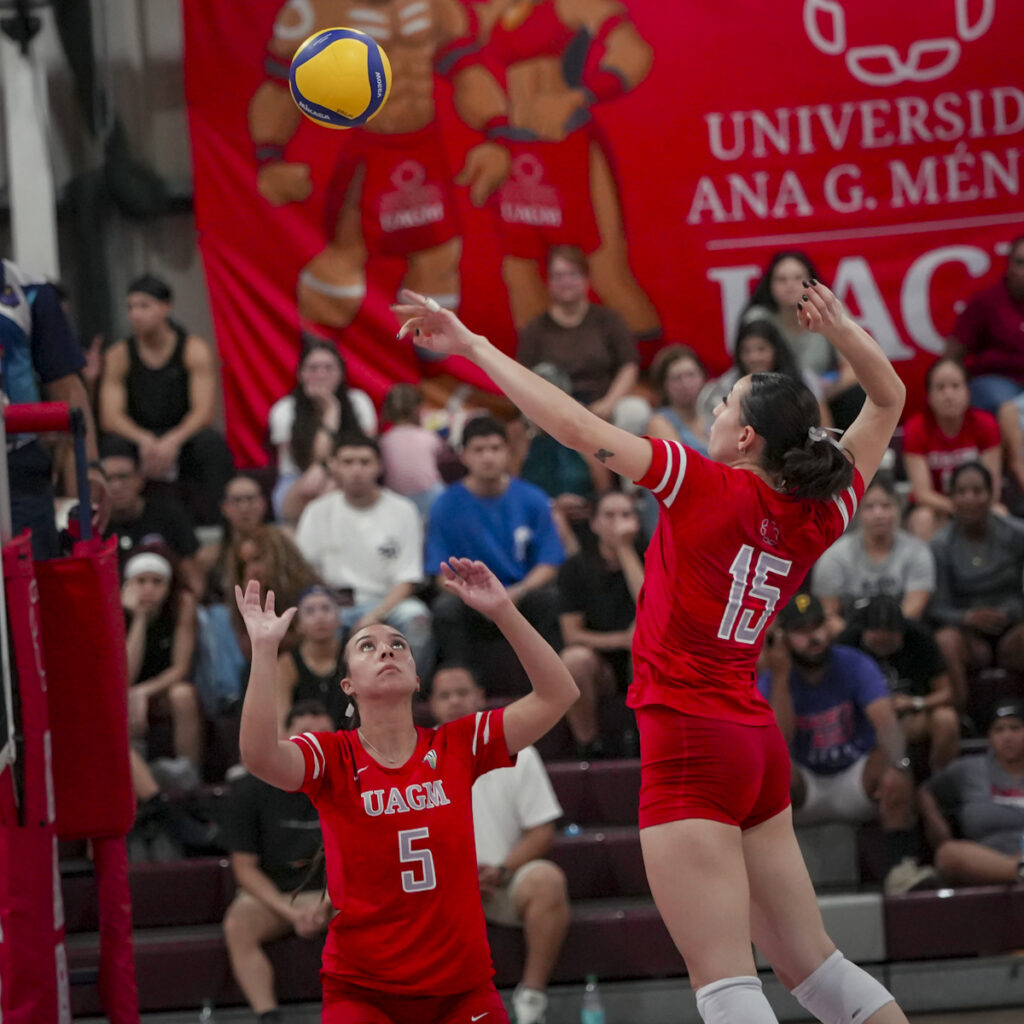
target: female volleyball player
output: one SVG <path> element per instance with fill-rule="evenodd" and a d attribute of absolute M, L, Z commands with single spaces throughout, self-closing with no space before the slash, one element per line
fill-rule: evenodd
<path fill-rule="evenodd" d="M 769 706 L 756 692 L 754 665 L 774 613 L 792 596 L 815 560 L 845 529 L 887 446 L 904 404 L 905 388 L 876 342 L 851 320 L 826 286 L 805 281 L 799 312 L 803 329 L 824 334 L 853 368 L 868 397 L 839 447 L 819 426 L 818 404 L 804 384 L 774 373 L 742 377 L 715 411 L 707 457 L 671 441 L 636 437 L 602 420 L 509 358 L 429 300 L 407 291 L 396 311 L 405 321 L 399 336 L 415 333 L 421 346 L 466 357 L 487 373 L 527 417 L 564 444 L 600 459 L 617 472 L 651 489 L 660 502 L 659 526 L 647 551 L 644 587 L 638 605 L 630 702 L 637 712 L 642 752 L 641 839 L 648 880 L 661 915 L 686 962 L 706 1024 L 763 1024 L 777 1020 L 761 990 L 751 950 L 752 939 L 805 1010 L 829 1024 L 894 1024 L 907 1020 L 885 988 L 839 953 L 824 930 L 815 895 L 794 835 L 789 800 L 790 758 Z"/>
<path fill-rule="evenodd" d="M 479 890 L 472 816 L 471 784 L 481 773 L 512 764 L 510 757 L 550 730 L 579 694 L 559 656 L 526 621 L 492 573 L 480 562 L 454 558 L 440 568 L 445 585 L 475 610 L 491 618 L 507 638 L 532 682 L 532 692 L 505 708 L 471 715 L 434 730 L 414 725 L 411 702 L 419 684 L 408 641 L 395 629 L 379 623 L 357 630 L 345 646 L 347 672 L 340 684 L 359 706 L 359 729 L 279 739 L 275 681 L 277 650 L 296 609 L 276 615 L 272 590 L 261 604 L 259 583 L 250 582 L 244 594 L 236 586 L 236 599 L 252 643 L 252 667 L 242 713 L 240 742 L 243 762 L 252 773 L 283 790 L 304 790 L 319 810 L 324 840 L 329 894 L 336 911 L 323 954 L 323 1024 L 460 1024 L 486 1017 L 486 1023 L 508 1021 L 494 983 Z"/>

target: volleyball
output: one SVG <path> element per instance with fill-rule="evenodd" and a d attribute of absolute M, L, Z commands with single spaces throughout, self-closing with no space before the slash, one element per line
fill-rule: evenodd
<path fill-rule="evenodd" d="M 365 124 L 379 112 L 390 92 L 392 73 L 387 55 L 372 37 L 363 32 L 345 27 L 334 27 L 317 32 L 303 42 L 292 59 L 289 75 L 290 90 L 295 103 L 304 115 L 318 124 L 335 129 L 349 128 Z"/>

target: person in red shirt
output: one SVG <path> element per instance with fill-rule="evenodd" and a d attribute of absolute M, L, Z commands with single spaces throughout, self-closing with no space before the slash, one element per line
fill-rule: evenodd
<path fill-rule="evenodd" d="M 904 427 L 904 461 L 913 492 L 913 507 L 906 522 L 909 532 L 927 542 L 952 513 L 953 505 L 949 496 L 953 472 L 959 465 L 980 460 L 992 475 L 995 489 L 994 502 L 998 503 L 1002 469 L 1001 433 L 997 421 L 990 413 L 971 407 L 967 376 L 962 364 L 956 359 L 944 356 L 931 365 L 926 376 L 927 408 L 909 418 Z"/>
<path fill-rule="evenodd" d="M 486 1016 L 488 1021 L 509 1021 L 492 980 L 493 974 L 477 878 L 471 788 L 478 775 L 513 763 L 514 755 L 553 727 L 579 693 L 558 655 L 525 620 L 489 569 L 482 563 L 454 557 L 441 567 L 442 583 L 475 610 L 491 618 L 509 641 L 534 686 L 531 693 L 503 709 L 481 712 L 431 730 L 414 725 L 411 702 L 419 684 L 408 641 L 395 628 L 375 623 L 357 630 L 345 646 L 347 672 L 340 685 L 357 704 L 361 724 L 355 731 L 308 733 L 286 739 L 279 738 L 274 676 L 278 648 L 296 609 L 276 615 L 272 590 L 263 605 L 256 581 L 235 597 L 252 642 L 253 660 L 242 714 L 240 740 L 243 763 L 252 774 L 281 789 L 306 792 L 319 812 L 324 840 L 328 893 L 335 909 L 323 955 L 323 1024 L 363 1024 L 370 1020 L 402 1024 L 460 1024 Z"/>
<path fill-rule="evenodd" d="M 400 334 L 436 352 L 462 355 L 484 370 L 524 414 L 567 447 L 593 454 L 616 472 L 650 488 L 660 503 L 659 523 L 647 552 L 645 581 L 638 601 L 629 702 L 637 712 L 641 741 L 640 833 L 647 877 L 660 913 L 686 962 L 705 1024 L 773 1024 L 777 1020 L 761 989 L 751 949 L 753 940 L 801 1005 L 817 1019 L 851 1024 L 905 1024 L 906 1018 L 886 988 L 843 957 L 825 932 L 815 894 L 792 828 L 789 753 L 769 706 L 756 689 L 755 668 L 767 626 L 798 588 L 812 563 L 846 529 L 867 480 L 877 469 L 903 408 L 906 389 L 878 345 L 853 321 L 827 287 L 810 280 L 800 295 L 801 328 L 820 333 L 849 361 L 867 398 L 840 445 L 820 428 L 817 402 L 803 383 L 774 373 L 742 377 L 715 411 L 707 458 L 677 442 L 634 436 L 595 416 L 465 327 L 453 314 L 409 291 L 395 310 L 404 321 Z M 893 788 L 908 765 L 889 764 L 879 785 Z"/>

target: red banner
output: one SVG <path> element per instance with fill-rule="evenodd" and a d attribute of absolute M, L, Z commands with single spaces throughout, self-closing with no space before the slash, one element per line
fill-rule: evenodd
<path fill-rule="evenodd" d="M 958 302 L 1003 273 L 1005 242 L 1024 231 L 1021 197 L 1024 103 L 1020 72 L 1021 9 L 1017 0 L 938 0 L 926 5 L 870 0 L 808 0 L 786 4 L 583 0 L 288 0 L 185 0 L 186 68 L 195 172 L 196 214 L 223 367 L 230 442 L 242 463 L 264 462 L 266 410 L 293 385 L 301 326 L 338 338 L 354 382 L 378 399 L 391 383 L 441 371 L 482 384 L 468 364 L 420 365 L 411 347 L 397 341 L 389 305 L 403 279 L 453 301 L 469 324 L 512 351 L 516 324 L 543 307 L 540 261 L 548 244 L 574 241 L 589 252 L 596 298 L 621 311 L 637 335 L 689 342 L 716 372 L 726 367 L 737 315 L 773 251 L 800 247 L 900 367 L 917 403 L 921 376 L 952 326 Z M 385 46 L 394 69 L 393 96 L 368 130 L 330 131 L 299 118 L 281 84 L 290 53 L 310 32 L 341 23 L 371 32 Z M 454 183 L 466 167 L 475 186 Z"/>

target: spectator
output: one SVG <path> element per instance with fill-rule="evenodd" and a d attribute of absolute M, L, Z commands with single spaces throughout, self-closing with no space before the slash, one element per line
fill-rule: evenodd
<path fill-rule="evenodd" d="M 52 284 L 5 259 L 0 261 L 0 383 L 2 403 L 35 403 L 44 400 L 63 402 L 82 412 L 86 430 L 85 440 L 89 467 L 90 496 L 98 507 L 97 529 L 104 529 L 110 511 L 105 478 L 98 462 L 96 430 L 87 392 L 78 373 L 86 363 L 81 348 L 62 308 L 60 298 Z M 14 536 L 29 528 L 35 559 L 55 558 L 61 550 L 55 521 L 51 457 L 35 434 L 6 435 L 12 523 Z"/>
<path fill-rule="evenodd" d="M 220 538 L 201 547 L 196 555 L 197 567 L 204 580 L 203 592 L 196 596 L 212 601 L 225 602 L 230 595 L 227 579 L 227 565 L 232 548 L 240 541 L 250 537 L 264 524 L 267 512 L 267 501 L 262 487 L 254 477 L 240 472 L 228 481 L 221 499 L 220 508 L 223 524 Z"/>
<path fill-rule="evenodd" d="M 968 462 L 981 461 L 991 475 L 994 487 L 993 500 L 998 503 L 1002 470 L 1001 441 L 998 424 L 990 413 L 971 408 L 966 374 L 961 364 L 947 357 L 933 363 L 926 376 L 927 408 L 909 418 L 905 424 L 903 452 L 908 477 L 913 488 L 912 497 L 914 507 L 908 516 L 908 529 L 927 542 L 954 511 L 950 493 L 953 470 Z"/>
<path fill-rule="evenodd" d="M 380 440 L 385 485 L 393 491 L 413 501 L 425 522 L 435 500 L 445 488 L 438 465 L 438 459 L 445 447 L 439 435 L 421 425 L 422 394 L 414 384 L 400 383 L 391 387 L 385 397 L 382 409 L 383 419 L 391 424 Z"/>
<path fill-rule="evenodd" d="M 879 818 L 885 835 L 889 868 L 884 884 L 888 893 L 903 892 L 923 884 L 933 877 L 931 869 L 920 867 L 914 857 L 914 784 L 906 745 L 884 677 L 870 657 L 849 647 L 831 644 L 821 603 L 812 595 L 798 594 L 781 611 L 767 651 L 768 670 L 757 683 L 770 702 L 793 758 L 791 789 L 795 825 L 832 821 L 865 822 Z"/>
<path fill-rule="evenodd" d="M 698 397 L 698 406 L 703 416 L 712 420 L 715 407 L 724 400 L 738 379 L 753 373 L 778 372 L 805 384 L 818 401 L 821 424 L 829 427 L 832 423 L 831 413 L 825 401 L 822 382 L 813 372 L 799 367 L 789 345 L 778 326 L 770 319 L 752 319 L 741 323 L 733 350 L 734 365 L 721 376 L 707 383 Z"/>
<path fill-rule="evenodd" d="M 995 707 L 988 730 L 988 749 L 984 755 L 966 755 L 960 757 L 925 783 L 919 796 L 926 834 L 934 852 L 934 863 L 942 880 L 952 885 L 984 885 L 1024 883 L 1024 726 L 1024 703 L 1010 700 Z"/>
<path fill-rule="evenodd" d="M 373 437 L 377 431 L 377 417 L 373 402 L 364 391 L 348 387 L 346 363 L 334 343 L 311 335 L 303 335 L 304 346 L 297 371 L 297 382 L 292 392 L 275 402 L 268 415 L 270 441 L 277 454 L 277 478 L 272 499 L 276 519 L 294 524 L 309 501 L 334 486 L 325 467 L 338 436 L 360 433 Z"/>
<path fill-rule="evenodd" d="M 1006 274 L 1000 281 L 974 294 L 957 318 L 947 345 L 947 356 L 962 357 L 970 378 L 971 404 L 993 415 L 1001 404 L 1016 399 L 1024 389 L 1024 236 L 1018 236 L 1009 245 Z"/>
<path fill-rule="evenodd" d="M 223 929 L 234 977 L 260 1024 L 280 1024 L 283 1020 L 277 1005 L 272 965 L 263 950 L 263 945 L 293 933 L 311 940 L 325 931 L 334 912 L 319 877 L 316 891 L 294 892 L 305 883 L 319 852 L 321 833 L 318 814 L 307 796 L 300 792 L 285 792 L 251 775 L 244 775 L 231 785 L 222 829 L 238 891 L 224 916 Z M 290 709 L 284 726 L 296 735 L 332 730 L 331 718 L 320 703 L 306 699 Z"/>
<path fill-rule="evenodd" d="M 610 491 L 598 497 L 590 521 L 592 540 L 562 565 L 557 578 L 561 604 L 560 624 L 564 645 L 560 653 L 580 691 L 580 697 L 565 715 L 581 759 L 590 759 L 604 753 L 605 744 L 599 728 L 598 711 L 599 699 L 617 691 L 624 693 L 631 679 L 630 659 L 637 600 L 643 581 L 642 547 L 638 544 L 640 524 L 632 499 L 622 492 Z"/>
<path fill-rule="evenodd" d="M 298 643 L 293 649 L 280 655 L 277 667 L 277 682 L 282 722 L 294 705 L 311 699 L 320 702 L 331 717 L 334 729 L 351 728 L 354 724 L 354 703 L 341 687 L 341 680 L 345 673 L 342 645 L 338 632 L 339 610 L 335 595 L 329 588 L 318 584 L 309 588 L 298 597 L 295 624 Z"/>
<path fill-rule="evenodd" d="M 821 601 L 826 613 L 831 634 L 837 637 L 876 594 L 886 594 L 896 598 L 906 619 L 916 620 L 922 617 L 935 587 L 935 569 L 934 558 L 928 545 L 899 528 L 899 500 L 891 477 L 877 473 L 861 500 L 856 520 L 857 529 L 846 533 L 822 555 L 813 568 L 811 590 Z"/>
<path fill-rule="evenodd" d="M 296 604 L 300 595 L 308 588 L 322 581 L 306 560 L 297 546 L 283 530 L 271 524 L 263 524 L 245 539 L 236 539 L 229 554 L 227 569 L 227 594 L 233 595 L 236 584 L 244 590 L 250 580 L 256 580 L 264 590 L 272 589 L 281 607 L 290 607 Z M 247 663 L 250 655 L 248 637 L 235 603 L 227 597 L 235 637 Z M 287 647 L 295 643 L 293 635 L 288 637 L 282 646 Z"/>
<path fill-rule="evenodd" d="M 468 471 L 467 477 L 449 486 L 434 505 L 428 529 L 425 563 L 432 568 L 455 556 L 482 561 L 494 572 L 524 616 L 557 649 L 561 646 L 557 639 L 558 598 L 554 580 L 564 555 L 546 495 L 537 488 L 509 475 L 507 437 L 502 424 L 487 415 L 470 420 L 463 429 L 461 458 Z M 498 636 L 485 619 L 468 608 L 454 595 L 442 589 L 433 606 L 435 636 L 440 660 L 478 667 L 479 642 Z"/>
<path fill-rule="evenodd" d="M 857 621 L 839 639 L 840 643 L 860 649 L 874 658 L 886 679 L 892 698 L 892 703 L 908 743 L 927 746 L 929 768 L 934 772 L 948 764 L 958 754 L 960 733 L 959 719 L 953 705 L 953 692 L 948 671 L 939 648 L 930 632 L 918 623 L 906 620 L 898 599 L 885 593 L 872 596 Z"/>
<path fill-rule="evenodd" d="M 345 592 L 340 623 L 350 631 L 376 623 L 386 623 L 404 634 L 411 645 L 420 674 L 429 670 L 431 653 L 430 613 L 426 605 L 413 594 L 423 580 L 423 528 L 414 503 L 378 485 L 382 465 L 376 440 L 358 436 L 339 438 L 328 468 L 338 488 L 312 501 L 303 512 L 296 531 L 297 547 L 326 584 Z"/>
<path fill-rule="evenodd" d="M 547 1005 L 546 989 L 568 929 L 570 912 L 566 877 L 560 867 L 544 858 L 551 848 L 555 832 L 554 823 L 563 813 L 540 758 L 532 745 L 520 750 L 515 765 L 479 776 L 472 787 L 473 818 L 479 878 L 485 918 L 491 923 L 523 928 L 526 949 L 523 975 L 512 996 L 515 1024 L 543 1024 Z M 430 700 L 431 713 L 441 726 L 485 709 L 484 692 L 468 669 L 442 666 L 434 675 Z"/>
<path fill-rule="evenodd" d="M 190 486 L 184 494 L 198 521 L 208 525 L 217 521 L 217 501 L 234 470 L 233 460 L 222 435 L 214 426 L 216 411 L 216 366 L 211 346 L 170 318 L 173 296 L 169 285 L 149 273 L 128 285 L 128 315 L 134 334 L 111 345 L 105 354 L 99 401 L 101 429 L 125 438 L 138 446 L 143 474 L 147 480 L 185 482 Z"/>
<path fill-rule="evenodd" d="M 809 257 L 801 251 L 787 250 L 775 254 L 754 290 L 741 318 L 741 325 L 767 319 L 779 329 L 794 356 L 801 371 L 812 373 L 819 383 L 814 394 L 823 394 L 832 414 L 830 418 L 840 429 L 846 429 L 853 421 L 863 402 L 863 393 L 849 364 L 842 358 L 823 335 L 805 329 L 799 324 L 797 304 L 806 288 L 803 282 L 821 278 Z"/>
<path fill-rule="evenodd" d="M 681 442 L 707 455 L 711 416 L 701 409 L 698 400 L 707 382 L 707 371 L 699 357 L 688 345 L 674 344 L 661 349 L 653 359 L 650 370 L 651 381 L 657 391 L 660 404 L 647 423 L 646 434 Z"/>
<path fill-rule="evenodd" d="M 1024 522 L 992 513 L 993 483 L 989 470 L 979 461 L 958 466 L 952 473 L 952 519 L 936 536 L 931 544 L 936 563 L 936 592 L 929 608 L 929 617 L 936 630 L 935 637 L 949 669 L 956 707 L 962 711 L 967 704 L 970 673 L 994 665 L 1015 672 L 1024 672 L 1024 597 L 1021 580 L 1024 575 Z"/>
<path fill-rule="evenodd" d="M 183 789 L 193 789 L 199 785 L 201 735 L 199 704 L 190 676 L 196 645 L 197 619 L 195 599 L 174 570 L 172 553 L 164 545 L 155 545 L 135 552 L 125 565 L 121 600 L 126 615 L 129 731 L 134 743 L 145 744 L 154 720 L 171 718 L 174 759 L 160 759 L 158 778 L 167 779 Z"/>
<path fill-rule="evenodd" d="M 621 317 L 613 310 L 590 301 L 589 271 L 586 256 L 575 246 L 558 245 L 549 250 L 547 268 L 549 307 L 547 311 L 525 325 L 520 332 L 516 360 L 529 368 L 541 363 L 552 363 L 569 374 L 572 396 L 603 418 L 620 423 L 630 405 L 619 406 L 630 395 L 638 380 L 639 358 L 634 340 Z"/>
<path fill-rule="evenodd" d="M 106 476 L 110 497 L 110 520 L 103 537 L 118 535 L 119 557 L 122 569 L 137 547 L 150 542 L 163 542 L 178 560 L 178 569 L 194 594 L 202 592 L 204 582 L 195 557 L 198 550 L 194 524 L 186 508 L 170 495 L 164 496 L 158 501 L 149 498 L 144 490 L 145 484 L 140 467 L 138 451 L 132 443 L 118 437 L 107 437 L 103 440 L 101 466 Z"/>

